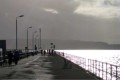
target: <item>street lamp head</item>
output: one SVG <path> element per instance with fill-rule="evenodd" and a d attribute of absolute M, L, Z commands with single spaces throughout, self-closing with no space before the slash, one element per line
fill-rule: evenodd
<path fill-rule="evenodd" d="M 53 45 L 53 43 L 49 43 L 52 45 Z"/>
<path fill-rule="evenodd" d="M 19 17 L 24 17 L 24 15 L 20 15 Z"/>
<path fill-rule="evenodd" d="M 34 31 L 34 33 L 37 33 L 37 31 Z"/>
<path fill-rule="evenodd" d="M 32 26 L 28 27 L 31 28 L 32 28 Z"/>

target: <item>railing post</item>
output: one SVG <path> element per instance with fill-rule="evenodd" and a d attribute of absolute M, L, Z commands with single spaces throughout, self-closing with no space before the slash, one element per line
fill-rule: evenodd
<path fill-rule="evenodd" d="M 111 75 L 110 73 L 111 77 L 111 80 L 112 80 L 112 71 L 113 73 L 112 69 L 112 65 L 110 65 L 110 69 L 111 73 L 110 71 Z"/>
<path fill-rule="evenodd" d="M 84 69 L 84 58 L 82 58 L 83 67 Z"/>
<path fill-rule="evenodd" d="M 95 68 L 94 69 L 95 62 L 94 64 L 95 61 L 93 59 L 93 73 L 95 74 L 94 70 Z"/>
<path fill-rule="evenodd" d="M 84 57 L 83 59 L 83 69 L 84 67 Z"/>
<path fill-rule="evenodd" d="M 84 58 L 82 58 L 82 66 L 84 69 Z"/>
<path fill-rule="evenodd" d="M 95 61 L 95 75 L 96 73 L 96 59 Z"/>
<path fill-rule="evenodd" d="M 99 62 L 99 77 L 100 75 L 100 60 Z"/>
<path fill-rule="evenodd" d="M 90 60 L 88 58 L 88 69 L 90 72 Z"/>
<path fill-rule="evenodd" d="M 107 80 L 107 62 L 106 64 L 106 80 Z"/>
<path fill-rule="evenodd" d="M 117 69 L 118 67 L 116 65 L 116 80 L 118 80 L 117 77 L 118 77 L 118 73 Z"/>
<path fill-rule="evenodd" d="M 103 61 L 102 64 L 102 80 L 103 78 L 103 74 L 104 76 L 103 71 Z"/>
<path fill-rule="evenodd" d="M 85 61 L 85 69 L 87 69 L 86 64 L 86 59 L 84 57 Z"/>
<path fill-rule="evenodd" d="M 83 62 L 83 57 L 82 60 L 82 67 L 84 67 Z"/>
<path fill-rule="evenodd" d="M 90 60 L 90 72 L 91 70 L 91 58 Z"/>
<path fill-rule="evenodd" d="M 91 60 L 91 68 L 93 74 L 93 60 Z"/>
<path fill-rule="evenodd" d="M 96 76 L 97 74 L 97 59 L 96 61 Z"/>
<path fill-rule="evenodd" d="M 81 56 L 80 58 L 80 67 L 81 65 Z"/>

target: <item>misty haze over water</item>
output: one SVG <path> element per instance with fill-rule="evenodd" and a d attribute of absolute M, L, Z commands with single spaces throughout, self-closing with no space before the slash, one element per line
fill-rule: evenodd
<path fill-rule="evenodd" d="M 116 50 L 120 49 L 120 45 L 118 44 L 109 44 L 102 42 L 97 42 L 87 41 L 73 40 L 44 40 L 46 39 L 42 40 L 42 48 L 45 49 L 50 49 L 50 43 L 52 42 L 56 45 L 56 49 L 62 50 L 60 49 L 64 50 L 63 49 L 67 50 L 65 49 L 69 50 L 78 49 L 76 50 L 83 49 L 92 49 L 92 50 L 96 49 L 100 50 L 105 49 L 118 49 Z M 7 40 L 7 49 L 15 49 L 15 40 L 14 39 L 11 39 Z M 26 45 L 26 40 L 24 39 L 19 39 L 18 42 L 19 40 L 18 44 L 18 48 L 20 49 L 24 49 Z M 29 39 L 29 49 L 32 49 L 32 41 L 33 40 Z M 40 46 L 38 44 L 40 43 L 37 41 L 37 46 Z"/>

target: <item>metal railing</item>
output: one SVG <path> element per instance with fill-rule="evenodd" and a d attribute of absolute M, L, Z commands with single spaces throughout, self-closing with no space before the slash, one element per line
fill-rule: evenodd
<path fill-rule="evenodd" d="M 30 51 L 26 53 L 25 49 L 21 49 L 17 50 L 21 52 L 19 52 L 20 54 L 19 58 L 21 59 L 24 58 L 31 56 L 37 55 L 37 52 L 36 54 L 35 50 L 30 49 L 32 50 L 28 50 Z M 6 61 L 8 59 L 7 52 L 9 51 L 13 51 L 13 53 L 15 49 L 7 49 L 5 55 L 4 53 L 4 58 L 3 55 L 0 55 L 0 66 L 2 66 L 2 65 L 5 59 Z"/>
<path fill-rule="evenodd" d="M 104 80 L 120 80 L 120 66 L 115 65 L 105 62 L 97 61 L 99 60 L 88 59 L 73 55 L 60 52 L 57 53 L 57 54 L 70 61 L 78 65 L 83 68 L 87 71 L 103 79 Z"/>
<path fill-rule="evenodd" d="M 0 65 L 3 61 L 3 58 L 4 57 L 0 56 Z"/>
<path fill-rule="evenodd" d="M 26 50 L 24 49 L 18 49 L 18 51 L 21 50 L 19 51 L 26 52 Z M 8 49 L 5 51 L 14 51 L 16 49 Z M 29 49 L 29 52 L 34 52 L 36 50 L 32 49 Z"/>

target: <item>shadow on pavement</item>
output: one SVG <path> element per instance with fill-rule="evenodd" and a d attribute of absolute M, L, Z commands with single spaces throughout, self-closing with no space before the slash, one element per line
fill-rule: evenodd
<path fill-rule="evenodd" d="M 68 62 L 68 66 L 66 67 L 65 68 L 64 59 L 63 58 L 57 55 L 55 56 L 48 56 L 48 58 L 45 58 L 47 59 L 43 62 L 51 62 L 51 66 L 47 67 L 49 66 L 42 66 L 49 69 L 51 71 L 46 73 L 49 74 L 53 74 L 54 77 L 52 78 L 55 80 L 77 80 L 75 79 L 80 80 L 86 80 L 84 79 L 89 80 L 100 80 L 100 78 L 98 78 L 95 76 L 93 76 L 89 74 L 84 70 L 78 66 L 73 63 L 72 64 L 69 60 Z"/>

